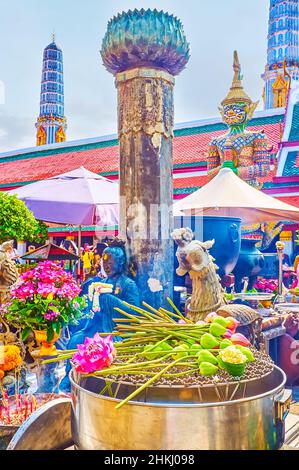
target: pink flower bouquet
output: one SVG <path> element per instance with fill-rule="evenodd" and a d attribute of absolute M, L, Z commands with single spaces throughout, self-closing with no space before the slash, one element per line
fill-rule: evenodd
<path fill-rule="evenodd" d="M 3 308 L 1 312 L 12 325 L 22 328 L 22 337 L 24 341 L 32 330 L 47 330 L 47 340 L 50 341 L 54 338 L 54 332 L 59 333 L 62 327 L 68 324 L 78 324 L 77 319 L 81 317 L 81 311 L 85 304 L 84 300 L 78 296 L 81 290 L 77 283 L 71 274 L 66 272 L 58 265 L 54 262 L 46 261 L 38 264 L 38 266 L 22 274 L 17 283 L 11 290 L 11 301 Z"/>
<path fill-rule="evenodd" d="M 258 277 L 253 287 L 259 292 L 273 293 L 274 294 L 278 292 L 278 280 L 276 279 L 266 279 L 262 277 Z"/>

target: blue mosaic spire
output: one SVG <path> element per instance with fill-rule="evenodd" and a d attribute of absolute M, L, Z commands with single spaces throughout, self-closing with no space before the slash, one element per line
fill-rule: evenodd
<path fill-rule="evenodd" d="M 62 142 L 66 140 L 65 132 L 66 128 L 66 119 L 64 116 L 64 92 L 63 69 L 63 59 L 62 50 L 56 44 L 54 34 L 53 35 L 52 42 L 44 49 L 40 101 L 40 113 L 36 123 L 37 133 L 37 145 L 51 144 L 57 142 Z"/>
<path fill-rule="evenodd" d="M 298 12 L 299 4 L 299 0 L 270 0 L 269 18 L 268 39 L 267 66 L 266 64 L 265 72 L 262 77 L 265 81 L 264 102 L 266 109 L 285 106 L 288 83 L 290 77 L 295 80 L 299 80 L 299 47 L 298 43 L 299 31 L 298 27 L 299 19 Z"/>

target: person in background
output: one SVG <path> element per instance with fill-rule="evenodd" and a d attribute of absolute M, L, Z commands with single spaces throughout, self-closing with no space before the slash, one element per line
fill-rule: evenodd
<path fill-rule="evenodd" d="M 61 245 L 61 246 L 72 254 L 77 254 L 78 249 L 77 248 L 73 241 L 71 240 L 66 239 Z M 63 265 L 64 269 L 68 272 L 71 272 L 71 274 L 75 275 L 77 263 L 73 261 L 67 260 L 66 259 L 63 263 Z"/>
<path fill-rule="evenodd" d="M 90 277 L 92 269 L 92 265 L 94 260 L 94 254 L 90 246 L 86 244 L 84 247 L 84 250 L 82 258 L 83 262 L 83 268 L 84 276 L 84 280 L 86 280 Z"/>
<path fill-rule="evenodd" d="M 83 260 L 84 248 L 82 247 L 81 246 L 79 250 L 80 262 L 80 274 L 79 279 L 80 283 L 83 283 L 84 281 L 84 277 Z"/>

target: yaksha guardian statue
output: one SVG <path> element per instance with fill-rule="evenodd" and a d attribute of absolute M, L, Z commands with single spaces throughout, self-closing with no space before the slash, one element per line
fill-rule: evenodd
<path fill-rule="evenodd" d="M 246 127 L 248 122 L 252 117 L 257 106 L 258 102 L 253 103 L 249 96 L 245 92 L 242 85 L 241 69 L 237 53 L 235 50 L 233 67 L 234 73 L 232 85 L 226 98 L 223 100 L 219 109 L 223 120 L 229 129 L 227 133 L 212 140 L 209 148 L 208 161 L 208 174 L 210 179 L 214 177 L 222 167 L 232 168 L 235 173 L 241 178 L 253 186 L 259 187 L 264 178 L 267 176 L 270 170 L 270 152 L 272 149 L 264 132 L 254 132 L 246 131 Z"/>

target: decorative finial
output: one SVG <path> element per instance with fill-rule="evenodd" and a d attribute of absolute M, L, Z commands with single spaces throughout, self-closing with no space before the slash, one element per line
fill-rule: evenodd
<path fill-rule="evenodd" d="M 185 68 L 190 56 L 190 49 L 181 22 L 176 18 L 162 11 L 141 9 L 141 10 L 134 9 L 134 11 L 123 12 L 110 20 L 107 27 L 107 31 L 103 39 L 101 51 L 102 60 L 107 70 L 113 74 L 135 67 L 152 67 L 166 70 L 173 75 L 177 75 Z"/>
<path fill-rule="evenodd" d="M 55 43 L 55 32 L 53 29 L 52 36 L 52 42 Z"/>
<path fill-rule="evenodd" d="M 234 76 L 232 87 L 233 85 L 233 87 L 239 84 L 237 83 L 242 80 L 241 73 L 241 68 L 239 60 L 237 51 L 235 49 L 234 54 L 234 60 L 233 64 Z"/>

